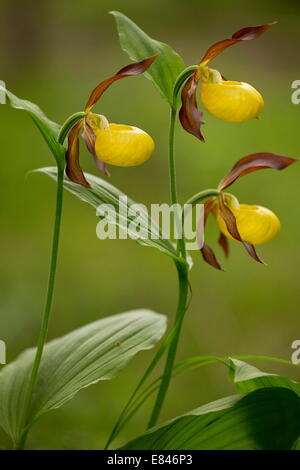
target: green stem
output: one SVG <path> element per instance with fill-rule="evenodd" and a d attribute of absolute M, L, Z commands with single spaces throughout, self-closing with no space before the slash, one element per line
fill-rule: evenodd
<path fill-rule="evenodd" d="M 169 167 L 170 189 L 170 194 L 171 204 L 175 205 L 175 222 L 177 229 L 180 235 L 182 226 L 181 221 L 182 215 L 176 208 L 178 203 L 177 190 L 176 169 L 175 160 L 174 143 L 174 139 L 176 116 L 176 109 L 174 106 L 171 110 L 170 120 L 169 139 Z M 177 242 L 177 251 L 179 256 L 181 254 L 184 260 L 186 256 L 185 249 L 185 243 L 182 235 Z"/>
<path fill-rule="evenodd" d="M 119 433 L 134 412 L 128 413 L 137 394 L 143 384 L 159 361 L 168 346 L 169 350 L 164 375 L 162 379 L 161 387 L 153 411 L 153 417 L 150 421 L 157 418 L 163 403 L 170 381 L 178 343 L 184 314 L 186 310 L 186 304 L 189 286 L 187 274 L 187 263 L 176 262 L 179 279 L 179 297 L 176 317 L 174 325 L 170 335 L 168 336 L 157 353 L 123 409 L 109 437 L 104 449 L 107 449 L 112 441 Z M 169 138 L 169 158 L 170 186 L 171 200 L 172 204 L 177 204 L 176 167 L 175 169 L 174 146 L 174 138 L 176 114 L 176 106 L 174 105 L 171 110 Z M 177 250 L 179 257 L 185 261 L 186 259 L 184 239 L 179 239 L 177 245 Z M 180 231 L 182 215 L 179 211 L 175 210 L 175 222 L 178 230 Z M 176 102 L 178 90 L 182 84 L 178 79 L 179 83 L 177 93 L 174 93 L 174 104 Z"/>
<path fill-rule="evenodd" d="M 178 202 L 177 192 L 176 169 L 175 161 L 174 144 L 175 123 L 176 119 L 176 108 L 171 108 L 170 120 L 169 139 L 169 166 L 170 188 L 170 196 L 172 205 Z"/>
<path fill-rule="evenodd" d="M 63 144 L 70 130 L 77 122 L 85 117 L 85 112 L 77 112 L 70 116 L 65 122 L 62 126 L 60 132 L 58 140 L 61 144 Z"/>
<path fill-rule="evenodd" d="M 29 429 L 27 422 L 29 415 L 33 392 L 35 387 L 43 353 L 47 336 L 55 283 L 57 263 L 59 242 L 63 201 L 64 162 L 58 159 L 57 168 L 56 202 L 55 219 L 53 233 L 51 259 L 50 263 L 48 284 L 45 307 L 42 320 L 36 353 L 25 398 L 20 427 L 21 431 L 15 446 L 16 449 L 23 449 Z M 74 114 L 68 118 L 62 126 L 57 141 L 63 145 L 65 139 L 68 133 L 75 123 L 84 117 L 85 112 L 80 112 Z"/>
<path fill-rule="evenodd" d="M 45 308 L 42 321 L 35 358 L 30 378 L 27 392 L 23 409 L 22 424 L 21 428 L 23 431 L 20 436 L 19 440 L 16 444 L 16 448 L 20 449 L 24 448 L 25 442 L 27 436 L 28 430 L 26 426 L 31 404 L 33 391 L 35 386 L 44 348 L 48 330 L 50 314 L 52 305 L 56 273 L 59 240 L 61 221 L 63 197 L 63 187 L 64 169 L 58 168 L 57 180 L 56 207 L 55 222 L 54 227 L 51 258 L 48 284 Z"/>
<path fill-rule="evenodd" d="M 116 437 L 129 419 L 128 412 L 131 408 L 137 394 L 146 380 L 150 375 L 167 349 L 173 339 L 175 335 L 177 330 L 178 324 L 175 322 L 174 326 L 165 339 L 157 352 L 151 362 L 129 399 L 122 411 L 112 431 L 104 448 L 104 450 L 107 450 L 110 444 Z"/>
<path fill-rule="evenodd" d="M 186 266 L 182 264 L 176 263 L 178 273 L 179 287 L 179 293 L 177 309 L 175 320 L 176 330 L 169 347 L 167 358 L 161 383 L 148 425 L 149 428 L 155 425 L 158 419 L 167 393 L 171 378 L 183 322 L 186 309 L 189 285 L 188 276 L 188 270 Z M 176 113 L 176 108 L 174 105 L 171 109 L 169 139 L 169 164 L 170 186 L 171 203 L 173 205 L 178 203 L 177 195 L 176 172 L 174 149 L 174 140 Z M 186 253 L 184 237 L 182 233 L 177 242 L 177 251 L 185 261 L 186 258 Z M 182 214 L 175 211 L 175 215 L 177 227 L 181 229 L 182 225 Z"/>
<path fill-rule="evenodd" d="M 202 203 L 207 199 L 208 199 L 212 197 L 216 197 L 220 196 L 221 192 L 215 189 L 206 189 L 208 190 L 204 190 L 194 195 L 186 201 L 186 205 L 190 204 L 192 206 L 198 203 Z"/>
<path fill-rule="evenodd" d="M 182 87 L 188 78 L 192 75 L 199 69 L 199 65 L 193 65 L 184 69 L 179 76 L 178 76 L 174 85 L 173 94 L 173 108 L 176 109 L 177 107 L 177 102 L 179 93 Z"/>
<path fill-rule="evenodd" d="M 164 370 L 161 383 L 149 422 L 148 428 L 152 427 L 156 424 L 166 396 L 171 379 L 178 345 L 185 312 L 186 312 L 186 306 L 188 291 L 188 280 L 187 273 L 185 268 L 180 267 L 178 270 L 179 288 L 179 294 L 178 303 L 175 321 L 178 321 L 178 323 L 174 337 L 170 345 Z"/>

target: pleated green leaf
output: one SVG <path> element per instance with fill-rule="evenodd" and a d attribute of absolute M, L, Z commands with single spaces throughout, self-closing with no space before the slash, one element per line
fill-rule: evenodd
<path fill-rule="evenodd" d="M 235 384 L 239 393 L 248 393 L 257 389 L 267 387 L 285 387 L 292 390 L 300 396 L 300 383 L 297 382 L 285 377 L 275 374 L 264 372 L 253 366 L 243 361 L 234 358 L 230 358 L 230 377 Z"/>
<path fill-rule="evenodd" d="M 148 310 L 135 310 L 102 319 L 87 325 L 48 343 L 45 348 L 31 405 L 30 413 L 27 423 L 29 427 L 42 415 L 48 411 L 60 407 L 82 389 L 102 380 L 112 379 L 123 369 L 131 358 L 139 351 L 150 349 L 159 341 L 166 329 L 166 317 Z M 36 350 L 30 349 L 24 352 L 13 362 L 3 368 L 0 374 L 0 426 L 16 441 L 22 431 L 20 426 L 26 391 L 28 384 Z"/>
<path fill-rule="evenodd" d="M 254 390 L 266 387 L 285 387 L 295 392 L 300 398 L 300 383 L 280 375 L 263 372 L 257 368 L 243 361 L 232 358 L 230 358 L 230 377 L 236 385 L 237 391 L 240 393 L 248 393 Z M 300 450 L 300 437 L 295 444 L 295 449 Z"/>
<path fill-rule="evenodd" d="M 139 204 L 139 216 L 136 220 L 134 215 L 137 207 L 136 203 L 125 194 L 115 187 L 103 179 L 87 173 L 84 174 L 91 187 L 88 188 L 73 182 L 66 177 L 64 179 L 64 187 L 73 194 L 83 201 L 97 208 L 97 213 L 100 217 L 104 217 L 110 224 L 118 226 L 124 231 L 128 230 L 128 234 L 140 244 L 144 246 L 154 247 L 178 261 L 184 263 L 185 261 L 180 258 L 178 258 L 175 247 L 161 231 L 155 221 L 151 219 L 146 210 Z M 113 206 L 118 216 L 114 217 L 109 213 L 102 214 L 98 209 L 101 204 L 107 204 Z M 35 171 L 44 173 L 56 180 L 57 178 L 57 169 L 54 167 L 46 167 Z M 189 259 L 190 267 L 192 264 L 191 258 Z"/>
<path fill-rule="evenodd" d="M 60 125 L 48 119 L 40 108 L 35 104 L 29 101 L 21 99 L 16 96 L 5 88 L 0 81 L 0 93 L 7 96 L 7 104 L 16 109 L 23 110 L 30 116 L 38 128 L 44 139 L 55 157 L 56 161 L 60 164 L 64 163 L 65 148 L 58 143 L 57 139 L 60 129 Z"/>
<path fill-rule="evenodd" d="M 122 449 L 131 450 L 135 449 L 166 450 L 280 450 L 291 449 L 300 433 L 300 398 L 293 392 L 285 388 L 276 387 L 259 389 L 246 395 L 237 395 L 213 402 L 201 407 L 150 430 L 146 433 L 125 445 Z"/>
<path fill-rule="evenodd" d="M 156 54 L 160 54 L 148 71 L 145 72 L 145 76 L 151 80 L 156 86 L 164 98 L 165 98 L 171 106 L 173 102 L 173 89 L 177 76 L 183 71 L 185 67 L 184 63 L 180 56 L 168 45 L 151 38 L 131 20 L 123 14 L 116 11 L 111 12 L 115 18 L 117 25 L 120 43 L 122 48 L 129 56 L 131 60 L 138 61 Z"/>

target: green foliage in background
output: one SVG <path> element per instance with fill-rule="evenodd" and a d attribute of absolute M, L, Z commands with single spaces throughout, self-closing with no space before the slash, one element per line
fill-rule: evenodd
<path fill-rule="evenodd" d="M 126 365 L 131 358 L 139 351 L 152 348 L 162 336 L 166 328 L 166 320 L 164 316 L 145 310 L 138 310 L 105 318 L 82 327 L 48 343 L 44 352 L 27 425 L 29 429 L 37 419 L 47 412 L 60 407 L 82 389 L 94 384 L 99 381 L 113 379 Z M 35 348 L 25 352 L 17 359 L 2 370 L 0 374 L 0 424 L 16 443 L 22 430 L 22 411 L 35 353 Z"/>
<path fill-rule="evenodd" d="M 195 13 L 187 18 L 192 6 L 170 6 L 170 2 L 131 2 L 124 10 L 153 36 L 169 42 L 192 64 L 210 42 L 249 22 L 253 24 L 278 19 L 280 25 L 268 45 L 264 45 L 249 69 L 249 59 L 241 49 L 234 58 L 229 51 L 226 66 L 233 78 L 250 81 L 253 77 L 266 97 L 266 110 L 259 123 L 245 123 L 233 129 L 225 123 L 210 124 L 211 117 L 207 116 L 207 144 L 202 147 L 178 130 L 177 159 L 183 201 L 192 192 L 200 191 L 204 183 L 213 184 L 236 159 L 251 152 L 269 149 L 299 157 L 297 140 L 299 109 L 290 103 L 290 82 L 297 78 L 297 64 L 291 54 L 298 32 L 298 21 L 294 15 L 297 6 L 275 2 L 256 2 L 246 8 L 229 6 L 225 20 L 215 4 L 200 7 L 194 2 Z M 297 242 L 300 225 L 297 215 L 299 200 L 298 177 L 296 173 L 282 176 L 278 184 L 271 178 L 254 175 L 253 182 L 238 189 L 240 198 L 247 203 L 255 190 L 255 202 L 270 205 L 280 216 L 283 227 L 280 237 L 266 248 L 267 268 L 250 264 L 238 245 L 232 246 L 232 259 L 226 270 L 226 283 L 222 274 L 213 272 L 199 261 L 199 253 L 194 253 L 194 299 L 187 319 L 179 356 L 207 353 L 223 356 L 250 353 L 290 357 L 292 340 L 296 339 L 299 324 L 297 271 L 300 258 Z M 23 115 L 0 105 L 2 150 L 1 169 L 5 178 L 1 189 L 2 249 L 0 338 L 7 341 L 9 363 L 22 350 L 35 342 L 46 279 L 44 258 L 48 253 L 49 223 L 52 216 L 53 184 L 32 174 L 24 181 L 24 174 L 30 169 L 52 164 L 45 145 L 39 142 Z M 174 281 L 171 263 L 156 250 L 143 250 L 131 241 L 98 241 L 95 234 L 96 216 L 73 198 L 67 196 L 56 299 L 50 337 L 55 338 L 85 323 L 93 322 L 104 316 L 143 305 L 171 315 L 174 309 Z M 79 5 L 71 10 L 64 1 L 59 4 L 63 16 L 57 19 L 54 2 L 45 7 L 45 14 L 40 16 L 40 25 L 46 35 L 45 46 L 41 40 L 35 57 L 29 42 L 25 54 L 29 62 L 22 65 L 11 37 L 7 39 L 11 52 L 2 75 L 10 89 L 39 103 L 62 122 L 67 115 L 82 108 L 88 90 L 110 70 L 115 70 L 115 61 L 124 64 L 124 55 L 118 52 L 117 40 L 107 41 L 114 31 L 110 16 L 102 14 L 110 8 L 123 8 L 119 1 L 110 6 L 91 1 L 90 9 Z M 36 448 L 98 448 L 102 446 L 122 406 L 118 397 L 121 389 L 126 402 L 138 374 L 143 372 L 146 358 L 138 358 L 114 381 L 96 386 L 80 394 L 57 413 L 46 415 L 33 429 L 28 446 Z M 158 149 L 153 159 L 143 167 L 130 170 L 114 169 L 112 183 L 137 201 L 163 201 L 167 199 L 166 152 L 166 105 L 142 79 L 119 88 L 102 102 L 100 111 L 108 114 L 111 119 L 140 125 L 154 135 Z M 179 425 L 186 410 L 232 393 L 232 388 L 222 370 L 209 368 L 185 375 L 171 387 L 162 423 L 178 415 Z M 295 397 L 281 388 L 298 389 L 298 384 L 283 375 L 296 376 L 297 369 L 286 370 L 279 365 L 267 367 L 283 376 L 264 375 L 245 380 L 233 360 L 238 393 L 249 393 L 249 403 L 257 386 L 267 387 L 271 398 L 270 386 L 279 387 L 277 401 L 270 400 L 270 407 L 260 423 L 264 430 L 268 430 L 267 417 L 277 430 L 281 422 L 273 420 L 276 403 L 284 403 L 287 413 L 296 417 L 298 412 Z M 143 432 L 144 420 L 142 412 L 129 425 L 115 444 L 121 446 Z M 240 407 L 233 421 L 256 449 L 259 441 L 239 419 Z M 278 432 L 277 446 L 290 445 L 296 431 L 292 420 L 285 442 Z M 110 409 L 92 406 L 101 397 L 101 403 L 111 402 Z M 169 102 L 170 95 L 162 80 L 159 86 Z M 83 158 L 85 168 L 92 172 L 96 171 L 87 158 Z M 216 237 L 213 228 L 209 227 L 208 237 Z M 54 24 L 57 35 L 49 37 Z M 27 13 L 34 13 L 36 7 L 32 4 Z M 178 71 L 184 64 L 177 58 Z M 274 47 L 278 60 L 273 61 Z M 61 41 L 66 35 L 73 40 Z M 80 25 L 81 34 L 74 33 Z M 4 10 L 2 21 L 8 16 Z M 56 436 L 58 427 L 62 437 Z M 203 16 L 208 19 L 200 25 Z"/>

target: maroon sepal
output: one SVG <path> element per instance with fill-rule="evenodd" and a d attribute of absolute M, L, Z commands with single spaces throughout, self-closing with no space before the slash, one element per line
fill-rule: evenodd
<path fill-rule="evenodd" d="M 200 130 L 200 126 L 204 123 L 203 114 L 198 108 L 196 95 L 198 80 L 196 73 L 193 76 L 188 79 L 184 86 L 182 90 L 181 96 L 182 104 L 179 114 L 179 118 L 182 126 L 185 130 L 193 135 L 200 140 L 204 142 L 204 138 Z"/>
<path fill-rule="evenodd" d="M 211 247 L 205 243 L 204 244 L 200 249 L 204 261 L 211 265 L 213 267 L 219 270 L 223 270 L 214 253 Z M 214 208 L 216 203 L 215 199 L 211 199 L 207 201 L 206 201 L 204 205 L 204 227 L 205 227 L 207 220 L 208 217 L 210 213 L 214 212 Z"/>
<path fill-rule="evenodd" d="M 236 220 L 235 216 L 231 210 L 226 204 L 224 200 L 224 195 L 222 195 L 219 200 L 219 204 L 220 214 L 224 221 L 226 225 L 228 231 L 233 238 L 243 244 L 248 253 L 253 259 L 262 264 L 266 263 L 260 258 L 256 252 L 255 247 L 249 243 L 244 241 L 241 237 L 237 227 Z"/>
<path fill-rule="evenodd" d="M 92 92 L 86 105 L 85 110 L 88 113 L 91 109 L 97 102 L 103 94 L 111 84 L 118 80 L 126 77 L 138 75 L 144 73 L 148 69 L 158 56 L 158 54 L 151 57 L 145 59 L 139 62 L 136 62 L 124 67 L 115 74 L 114 76 L 110 77 L 98 84 Z"/>
<path fill-rule="evenodd" d="M 217 204 L 217 200 L 215 197 L 208 200 L 204 203 L 204 225 L 206 225 L 207 219 L 210 213 L 215 213 L 215 209 Z"/>
<path fill-rule="evenodd" d="M 76 123 L 71 130 L 68 136 L 68 148 L 66 154 L 66 163 L 67 161 L 66 169 L 66 173 L 70 180 L 76 183 L 81 184 L 86 187 L 90 187 L 89 183 L 87 182 L 81 169 L 79 163 L 79 133 L 82 126 L 82 120 Z"/>
<path fill-rule="evenodd" d="M 95 151 L 95 146 L 96 136 L 91 126 L 85 121 L 84 125 L 84 129 L 82 133 L 82 137 L 86 144 L 88 151 L 93 155 L 95 163 L 98 168 L 101 172 L 107 176 L 111 176 L 107 169 L 106 164 L 102 161 L 97 158 Z"/>
<path fill-rule="evenodd" d="M 235 181 L 240 177 L 249 173 L 263 169 L 267 169 L 268 168 L 272 169 L 281 170 L 298 161 L 297 159 L 271 153 L 262 152 L 248 155 L 239 160 L 234 166 L 231 170 L 220 182 L 218 188 L 219 190 L 223 190 L 231 185 Z"/>
<path fill-rule="evenodd" d="M 218 241 L 218 243 L 221 247 L 226 257 L 227 259 L 229 255 L 229 246 L 227 237 L 222 233 L 221 232 Z"/>
<path fill-rule="evenodd" d="M 95 164 L 100 171 L 102 173 L 106 175 L 104 176 L 110 177 L 111 175 L 107 168 L 106 164 L 103 161 L 99 160 L 99 158 L 95 156 L 93 156 Z"/>
<path fill-rule="evenodd" d="M 204 244 L 201 250 L 200 249 L 203 258 L 205 262 L 206 262 L 215 268 L 219 270 L 223 270 L 216 257 L 213 251 L 210 247 L 210 246 L 205 243 Z"/>
<path fill-rule="evenodd" d="M 93 155 L 95 155 L 95 146 L 96 136 L 92 128 L 87 122 L 86 120 L 85 120 L 83 128 L 83 131 L 81 135 L 86 144 L 87 150 Z"/>
<path fill-rule="evenodd" d="M 221 53 L 227 48 L 239 42 L 251 40 L 255 39 L 259 37 L 264 33 L 272 26 L 277 22 L 258 26 L 246 27 L 239 30 L 234 33 L 231 38 L 225 39 L 217 42 L 210 46 L 204 55 L 199 64 L 206 64 L 217 56 Z"/>

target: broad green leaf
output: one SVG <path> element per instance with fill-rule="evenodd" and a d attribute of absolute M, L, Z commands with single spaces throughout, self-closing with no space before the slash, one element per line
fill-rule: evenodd
<path fill-rule="evenodd" d="M 173 89 L 177 76 L 183 71 L 185 67 L 184 63 L 180 56 L 168 45 L 151 38 L 131 20 L 123 14 L 113 10 L 112 13 L 115 18 L 117 25 L 119 37 L 122 49 L 127 52 L 131 60 L 139 61 L 147 57 L 156 54 L 160 54 L 147 72 L 145 72 L 145 76 L 151 80 L 156 86 L 162 95 L 172 107 L 173 101 Z"/>
<path fill-rule="evenodd" d="M 125 445 L 122 449 L 131 450 L 135 449 L 168 450 L 278 450 L 291 449 L 300 432 L 300 399 L 293 391 L 283 388 L 264 388 L 245 395 L 237 395 L 208 404 L 150 430 L 146 433 Z"/>
<path fill-rule="evenodd" d="M 230 358 L 230 377 L 236 385 L 238 393 L 248 393 L 254 390 L 266 387 L 284 387 L 294 391 L 300 398 L 300 383 L 292 380 L 286 377 L 280 376 L 276 374 L 266 373 L 247 363 L 234 358 Z M 300 451 L 300 437 L 293 448 Z"/>
<path fill-rule="evenodd" d="M 5 88 L 0 81 L 0 93 L 4 93 L 7 97 L 7 101 L 10 106 L 14 108 L 26 111 L 32 119 L 38 128 L 45 140 L 51 151 L 55 157 L 58 163 L 63 164 L 64 162 L 65 148 L 57 142 L 57 138 L 59 133 L 60 127 L 58 124 L 48 119 L 43 112 L 37 105 L 26 100 L 21 99 L 16 96 Z"/>
<path fill-rule="evenodd" d="M 70 181 L 66 176 L 64 179 L 64 187 L 73 194 L 83 201 L 98 209 L 101 204 L 107 204 L 112 205 L 115 209 L 118 217 L 114 217 L 107 213 L 105 214 L 105 218 L 110 224 L 118 226 L 124 231 L 128 226 L 128 234 L 140 244 L 146 246 L 154 247 L 158 249 L 178 261 L 185 262 L 177 257 L 176 248 L 161 232 L 155 221 L 150 218 L 147 211 L 139 205 L 139 218 L 135 220 L 135 206 L 136 203 L 118 189 L 103 179 L 90 174 L 85 173 L 85 177 L 92 187 L 88 188 Z M 57 170 L 54 166 L 35 170 L 38 172 L 43 172 L 55 180 L 57 177 Z M 102 214 L 98 213 L 99 217 Z"/>
<path fill-rule="evenodd" d="M 279 375 L 263 372 L 257 368 L 243 361 L 234 358 L 230 358 L 230 377 L 236 385 L 238 393 L 248 393 L 255 390 L 266 387 L 284 387 L 292 390 L 300 396 L 300 383 Z"/>
<path fill-rule="evenodd" d="M 78 329 L 47 344 L 44 351 L 29 415 L 28 426 L 32 425 L 41 415 L 50 410 L 60 407 L 82 389 L 102 380 L 112 379 L 123 369 L 131 358 L 139 351 L 152 348 L 162 336 L 166 329 L 166 320 L 164 316 L 148 310 L 136 310 L 101 319 Z M 27 388 L 35 354 L 36 349 L 29 349 L 21 354 L 15 361 L 4 367 L 0 373 L 0 425 L 13 439 L 17 439 L 21 431 L 20 426 L 21 416 Z"/>

